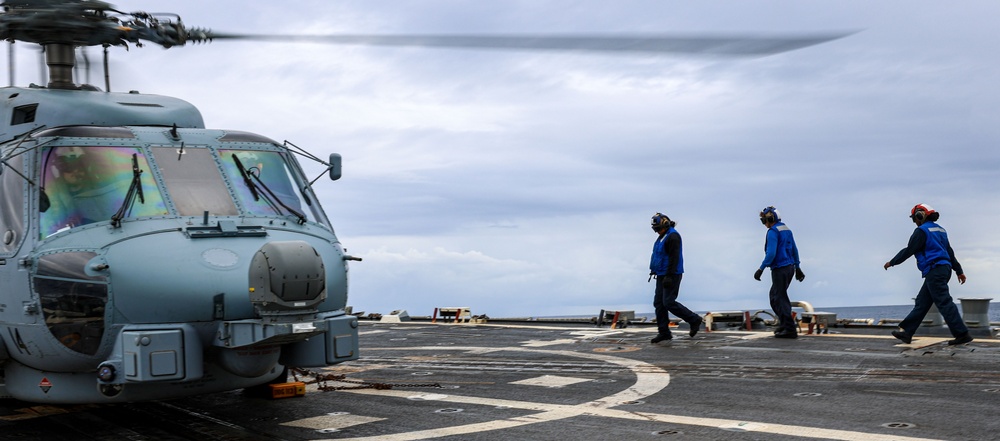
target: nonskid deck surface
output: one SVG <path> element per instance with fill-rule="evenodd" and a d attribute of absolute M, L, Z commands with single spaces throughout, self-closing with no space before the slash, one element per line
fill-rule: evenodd
<path fill-rule="evenodd" d="M 654 328 L 632 327 L 621 329 L 581 325 L 381 323 L 361 322 L 362 359 L 322 370 L 322 374 L 343 374 L 350 382 L 325 382 L 332 391 L 321 391 L 311 383 L 306 397 L 268 400 L 232 392 L 164 402 L 85 406 L 41 406 L 9 401 L 0 405 L 0 439 L 312 440 L 331 439 L 382 440 L 561 440 L 570 437 L 609 439 L 799 440 L 804 439 L 872 440 L 979 440 L 1000 438 L 996 407 L 1000 393 L 1000 341 L 985 336 L 965 346 L 945 346 L 946 337 L 918 337 L 905 346 L 881 329 L 835 330 L 823 335 L 803 335 L 794 340 L 772 338 L 770 332 L 701 332 L 693 339 L 682 326 L 669 343 L 649 344 Z"/>

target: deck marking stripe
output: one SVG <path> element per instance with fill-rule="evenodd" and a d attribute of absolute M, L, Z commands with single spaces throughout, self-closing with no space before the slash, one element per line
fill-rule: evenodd
<path fill-rule="evenodd" d="M 569 386 L 574 384 L 593 381 L 590 379 L 564 376 L 544 375 L 539 377 L 529 378 L 522 380 L 511 382 L 508 384 L 525 385 L 544 387 L 560 387 Z"/>
<path fill-rule="evenodd" d="M 332 415 L 328 414 L 326 415 L 303 419 L 291 422 L 282 423 L 283 426 L 297 427 L 316 430 L 331 429 L 336 429 L 338 430 L 357 425 L 384 420 L 386 418 L 368 417 L 353 415 Z"/>
<path fill-rule="evenodd" d="M 549 340 L 545 341 L 537 340 L 530 340 L 522 342 L 521 341 L 521 345 L 525 347 L 540 347 L 574 343 L 578 340 L 572 339 L 559 339 L 555 340 Z"/>

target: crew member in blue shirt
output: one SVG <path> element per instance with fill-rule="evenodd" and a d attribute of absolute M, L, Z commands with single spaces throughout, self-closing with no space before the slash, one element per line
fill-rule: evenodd
<path fill-rule="evenodd" d="M 965 284 L 966 277 L 949 242 L 946 230 L 937 224 L 940 214 L 926 204 L 918 204 L 911 209 L 910 217 L 917 226 L 909 239 L 907 247 L 898 252 L 892 259 L 884 264 L 884 269 L 903 263 L 911 256 L 915 256 L 917 267 L 921 271 L 924 282 L 915 299 L 914 308 L 902 321 L 892 335 L 907 344 L 911 343 L 913 336 L 932 305 L 936 305 L 954 337 L 948 344 L 955 345 L 969 343 L 973 340 L 949 292 L 948 283 L 954 270 L 960 284 Z"/>
<path fill-rule="evenodd" d="M 656 283 L 654 301 L 654 308 L 658 330 L 658 335 L 652 339 L 651 343 L 657 343 L 671 340 L 672 336 L 669 326 L 669 313 L 672 313 L 688 323 L 690 327 L 689 336 L 693 338 L 697 333 L 703 321 L 701 317 L 678 302 L 679 288 L 683 273 L 683 261 L 681 236 L 675 229 L 676 222 L 672 221 L 665 215 L 657 212 L 652 218 L 651 223 L 652 228 L 659 236 L 654 243 L 650 263 L 650 277 L 656 277 Z"/>
<path fill-rule="evenodd" d="M 792 232 L 781 220 L 779 212 L 772 205 L 762 210 L 759 215 L 761 223 L 767 228 L 765 247 L 765 256 L 759 268 L 754 275 L 755 280 L 760 281 L 764 268 L 770 268 L 771 278 L 772 283 L 769 294 L 770 305 L 778 320 L 778 326 L 773 335 L 777 338 L 797 338 L 797 327 L 792 316 L 791 305 L 787 291 L 793 278 L 801 282 L 806 277 L 799 267 L 800 262 L 798 252 Z"/>

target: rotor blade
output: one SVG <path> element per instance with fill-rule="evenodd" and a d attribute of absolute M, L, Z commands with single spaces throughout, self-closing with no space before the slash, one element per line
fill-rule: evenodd
<path fill-rule="evenodd" d="M 204 31 L 204 39 L 209 41 L 214 39 L 280 41 L 293 41 L 352 45 L 490 49 L 511 50 L 538 50 L 669 53 L 741 56 L 758 56 L 780 53 L 818 44 L 848 36 L 854 32 L 791 36 L 752 36 L 706 37 L 671 35 L 355 35 L 279 35 L 227 34 Z"/>

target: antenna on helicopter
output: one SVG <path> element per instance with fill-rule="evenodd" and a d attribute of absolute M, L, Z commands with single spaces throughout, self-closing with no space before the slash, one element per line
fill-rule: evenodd
<path fill-rule="evenodd" d="M 14 41 L 8 41 L 8 57 L 9 79 L 9 86 L 12 87 L 15 85 L 15 56 Z"/>
<path fill-rule="evenodd" d="M 111 92 L 110 83 L 109 63 L 108 60 L 109 53 L 108 49 L 109 45 L 105 44 L 103 47 L 103 63 L 105 83 L 105 92 Z"/>
<path fill-rule="evenodd" d="M 83 67 L 85 74 L 85 84 L 90 84 L 90 63 L 86 47 L 79 48 L 79 53 L 80 57 L 83 61 L 84 66 Z M 74 76 L 79 78 L 78 69 L 78 64 L 74 69 Z"/>

